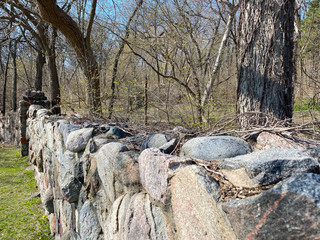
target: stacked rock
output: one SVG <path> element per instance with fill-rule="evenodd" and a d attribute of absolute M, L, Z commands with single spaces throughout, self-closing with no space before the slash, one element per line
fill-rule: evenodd
<path fill-rule="evenodd" d="M 45 108 L 49 109 L 50 105 L 50 103 L 47 99 L 43 92 L 39 91 L 33 91 L 27 90 L 25 96 L 23 96 L 23 100 L 19 101 L 19 105 L 20 107 L 19 111 L 20 115 L 20 135 L 21 151 L 21 155 L 23 156 L 27 156 L 28 154 L 28 145 L 29 147 L 28 141 L 26 135 L 28 111 L 30 105 L 38 105 Z"/>

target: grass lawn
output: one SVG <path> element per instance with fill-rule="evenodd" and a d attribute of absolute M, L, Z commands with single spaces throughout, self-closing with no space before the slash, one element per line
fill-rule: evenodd
<path fill-rule="evenodd" d="M 51 235 L 47 218 L 44 214 L 44 210 L 41 206 L 41 201 L 39 197 L 35 198 L 31 198 L 32 194 L 38 191 L 32 170 L 26 170 L 28 163 L 26 158 L 19 158 L 19 149 L 15 148 L 4 148 L 0 146 L 0 240 L 18 240 L 53 239 Z"/>

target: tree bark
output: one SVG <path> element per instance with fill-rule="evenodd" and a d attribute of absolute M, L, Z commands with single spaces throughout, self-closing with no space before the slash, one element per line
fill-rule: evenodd
<path fill-rule="evenodd" d="M 49 84 L 50 92 L 51 106 L 53 107 L 60 104 L 60 89 L 59 80 L 56 63 L 56 52 L 55 48 L 56 44 L 57 32 L 55 28 L 53 26 L 50 38 L 51 40 L 48 51 L 48 58 L 49 78 Z"/>
<path fill-rule="evenodd" d="M 253 119 L 248 116 L 247 112 L 259 112 L 270 115 L 276 120 L 292 119 L 293 105 L 293 96 L 295 72 L 294 43 L 294 24 L 295 0 L 280 0 L 276 1 L 270 0 L 244 0 L 240 2 L 240 13 L 238 30 L 239 34 L 238 45 L 238 65 L 239 71 L 238 78 L 237 101 L 237 110 L 242 116 L 240 119 L 240 124 L 243 128 L 248 127 L 253 124 L 266 124 L 267 119 L 258 117 Z"/>
<path fill-rule="evenodd" d="M 2 108 L 1 112 L 4 117 L 6 113 L 6 99 L 7 87 L 8 71 L 10 57 L 10 53 L 9 53 L 11 46 L 11 41 L 10 39 L 9 43 L 7 59 L 6 64 L 5 62 L 4 77 L 3 91 L 2 100 Z"/>
<path fill-rule="evenodd" d="M 75 51 L 77 58 L 86 77 L 87 81 L 86 85 L 87 89 L 87 100 L 89 107 L 89 111 L 92 113 L 101 113 L 100 80 L 98 65 L 93 50 L 90 45 L 90 35 L 92 23 L 91 24 L 92 18 L 90 20 L 87 37 L 85 37 L 81 30 L 75 21 L 65 12 L 60 8 L 56 5 L 56 0 L 37 0 L 37 4 L 40 12 L 41 17 L 48 22 L 58 29 L 66 37 L 69 42 L 71 46 Z"/>
<path fill-rule="evenodd" d="M 17 72 L 17 65 L 16 61 L 17 51 L 17 41 L 19 40 L 15 40 L 10 50 L 12 59 L 13 69 L 13 84 L 12 101 L 12 107 L 14 112 L 18 111 L 17 110 L 17 77 L 18 79 Z"/>
<path fill-rule="evenodd" d="M 145 77 L 144 92 L 144 125 L 147 125 L 148 123 L 148 75 L 147 73 Z"/>
<path fill-rule="evenodd" d="M 36 73 L 35 86 L 34 86 L 36 91 L 42 91 L 43 73 L 43 67 L 45 63 L 45 57 L 42 52 L 42 51 L 39 50 L 39 52 L 37 52 L 36 65 Z"/>

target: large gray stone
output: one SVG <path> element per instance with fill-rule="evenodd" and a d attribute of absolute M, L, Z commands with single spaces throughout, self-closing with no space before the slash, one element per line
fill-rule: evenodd
<path fill-rule="evenodd" d="M 261 132 L 257 138 L 255 148 L 261 150 L 265 150 L 270 149 L 275 147 L 280 148 L 286 148 L 286 149 L 290 148 L 302 150 L 305 150 L 306 147 L 302 144 L 298 142 L 294 142 L 293 140 L 289 139 L 287 139 L 276 134 L 271 133 L 267 132 Z"/>
<path fill-rule="evenodd" d="M 43 106 L 39 105 L 31 105 L 28 110 L 29 114 L 28 118 L 29 117 L 36 117 L 37 111 L 40 109 L 44 108 Z"/>
<path fill-rule="evenodd" d="M 59 174 L 60 172 L 60 165 L 58 160 L 54 155 L 52 158 L 53 162 L 52 167 L 52 172 L 53 174 L 51 178 L 52 185 L 51 186 L 53 189 L 53 191 L 55 199 L 60 199 L 62 195 L 60 189 L 61 191 L 60 187 L 61 175 Z"/>
<path fill-rule="evenodd" d="M 193 165 L 178 169 L 171 181 L 171 195 L 172 213 L 173 215 L 178 237 L 177 239 L 212 239 L 221 240 L 219 239 L 229 240 L 236 239 L 236 236 L 228 224 L 228 220 L 224 217 L 224 213 L 217 204 L 220 194 L 218 183 L 203 169 Z"/>
<path fill-rule="evenodd" d="M 71 203 L 72 202 L 78 202 L 79 192 L 81 188 L 81 183 L 77 177 L 75 177 L 75 166 L 77 162 L 75 158 L 75 154 L 69 151 L 66 151 L 61 157 L 59 160 L 58 180 L 61 188 L 61 192 L 64 199 Z"/>
<path fill-rule="evenodd" d="M 256 196 L 241 200 L 235 200 L 222 204 L 222 208 L 226 213 L 230 223 L 236 234 L 238 239 L 291 239 L 320 239 L 320 174 L 303 173 L 292 177 L 282 182 L 278 183 L 275 187 Z"/>
<path fill-rule="evenodd" d="M 239 138 L 227 136 L 213 136 L 211 137 L 200 137 L 192 139 L 185 143 L 182 147 L 180 153 L 181 156 L 185 156 L 207 161 L 211 161 L 225 158 L 229 158 L 245 154 L 252 152 L 252 148 L 248 143 L 243 140 Z"/>
<path fill-rule="evenodd" d="M 117 141 L 113 139 L 109 139 L 104 136 L 100 135 L 93 137 L 93 140 L 95 144 L 97 147 L 98 148 L 99 148 L 108 143 L 114 142 Z"/>
<path fill-rule="evenodd" d="M 74 176 L 70 176 L 70 177 L 65 178 L 61 184 L 61 187 L 62 197 L 70 203 L 74 203 L 78 201 L 81 187 L 82 186 L 80 181 L 76 178 Z"/>
<path fill-rule="evenodd" d="M 71 132 L 77 130 L 81 128 L 81 126 L 79 125 L 70 124 L 63 122 L 61 122 L 58 126 L 59 129 L 62 136 L 62 140 L 64 144 L 66 143 L 68 136 Z"/>
<path fill-rule="evenodd" d="M 126 214 L 124 220 L 124 225 L 123 225 L 126 238 L 129 239 L 150 239 L 150 233 L 151 227 L 148 223 L 148 220 L 145 211 L 145 194 L 137 194 L 132 197 L 129 207 L 126 212 Z"/>
<path fill-rule="evenodd" d="M 131 194 L 133 193 L 128 193 L 128 194 L 121 196 L 114 202 L 104 228 L 104 235 L 105 239 L 121 240 L 126 239 L 141 239 L 145 240 L 152 239 L 156 240 L 157 239 L 164 240 L 175 239 L 173 229 L 162 210 L 151 202 L 147 194 L 143 193 Z"/>
<path fill-rule="evenodd" d="M 46 140 L 47 140 L 46 144 L 48 148 L 52 151 L 54 151 L 54 140 L 55 142 L 54 137 L 54 124 L 52 122 L 48 122 L 50 123 L 45 124 Z"/>
<path fill-rule="evenodd" d="M 74 152 L 79 152 L 85 149 L 87 144 L 89 140 L 92 136 L 93 130 L 93 128 L 84 128 L 82 129 L 76 130 L 70 133 L 68 136 L 66 144 L 66 148 L 71 151 Z"/>
<path fill-rule="evenodd" d="M 265 150 L 276 147 L 279 148 L 291 148 L 295 149 L 304 150 L 312 148 L 319 148 L 320 146 L 319 142 L 301 137 L 298 137 L 299 141 L 295 141 L 290 135 L 290 133 L 274 134 L 275 133 L 265 132 L 261 132 L 258 136 L 256 140 L 255 149 L 260 150 Z"/>
<path fill-rule="evenodd" d="M 141 152 L 146 149 L 151 148 L 157 148 L 161 150 L 165 153 L 169 153 L 173 151 L 176 144 L 176 139 L 174 139 L 170 136 L 163 134 L 155 133 L 157 134 L 152 134 L 147 137 L 148 138 L 144 140 L 141 146 Z"/>
<path fill-rule="evenodd" d="M 39 117 L 43 117 L 51 115 L 51 113 L 49 109 L 46 109 L 45 108 L 37 110 L 36 116 L 39 118 Z"/>
<path fill-rule="evenodd" d="M 146 194 L 140 193 L 133 197 L 129 208 L 126 214 L 126 217 L 124 223 L 125 230 L 128 239 L 147 239 L 148 236 L 151 239 L 173 239 L 173 235 L 172 228 L 169 224 L 165 216 L 159 207 L 152 205 L 150 200 Z"/>
<path fill-rule="evenodd" d="M 48 188 L 45 192 L 42 198 L 42 202 L 43 202 L 45 210 L 46 210 L 49 214 L 54 213 L 54 208 L 53 201 L 54 199 L 53 192 L 52 188 Z"/>
<path fill-rule="evenodd" d="M 37 137 L 41 139 L 45 136 L 45 132 L 43 130 L 45 126 L 45 120 L 43 119 L 36 119 L 38 120 L 34 120 L 33 131 L 32 130 L 33 136 L 33 138 Z"/>
<path fill-rule="evenodd" d="M 44 167 L 44 171 L 47 178 L 48 183 L 47 181 L 48 186 L 53 187 L 54 185 L 54 174 L 53 157 L 53 153 L 47 147 L 43 147 L 42 156 L 43 154 Z"/>
<path fill-rule="evenodd" d="M 60 204 L 60 213 L 61 217 L 60 219 L 60 223 L 63 227 L 63 232 L 71 230 L 74 228 L 76 222 L 75 215 L 75 205 L 71 203 L 71 204 L 67 201 L 61 201 Z"/>
<path fill-rule="evenodd" d="M 90 181 L 94 173 L 97 169 L 97 163 L 95 158 L 91 158 L 89 157 L 81 160 L 82 164 L 82 168 L 83 178 L 84 186 L 89 187 L 90 183 Z"/>
<path fill-rule="evenodd" d="M 39 171 L 39 172 L 43 172 L 43 148 L 39 148 L 39 151 L 36 153 L 35 158 L 35 164 L 37 167 Z"/>
<path fill-rule="evenodd" d="M 136 191 L 140 190 L 140 186 L 141 186 L 140 182 L 139 171 L 138 158 L 139 154 L 135 152 L 127 151 L 125 152 L 120 152 L 117 156 L 114 163 L 114 169 L 113 169 L 115 181 L 115 188 L 119 187 L 121 189 L 116 189 L 116 193 L 117 192 L 121 194 L 130 191 Z"/>
<path fill-rule="evenodd" d="M 175 139 L 172 139 L 166 143 L 159 147 L 160 150 L 165 153 L 170 154 L 172 153 L 176 146 L 178 142 L 178 139 L 174 138 Z"/>
<path fill-rule="evenodd" d="M 80 227 L 80 239 L 83 240 L 95 240 L 99 239 L 99 236 L 102 229 L 97 218 L 97 217 L 94 212 L 95 212 L 90 201 L 91 200 L 87 200 L 82 207 L 80 211 L 79 221 Z"/>
<path fill-rule="evenodd" d="M 74 175 L 75 171 L 74 171 L 75 169 L 74 168 L 77 161 L 76 160 L 76 154 L 68 150 L 63 153 L 64 152 L 58 152 L 57 157 L 58 157 L 59 165 L 59 177 L 64 179 L 65 175 Z"/>
<path fill-rule="evenodd" d="M 142 143 L 141 150 L 142 152 L 144 149 L 151 148 L 158 148 L 167 143 L 167 142 L 172 139 L 164 134 L 155 133 L 157 134 L 152 134 L 148 136 L 146 140 Z"/>
<path fill-rule="evenodd" d="M 86 189 L 83 187 L 82 187 L 79 194 L 79 199 L 77 205 L 77 211 L 78 209 L 77 215 L 78 217 L 78 213 L 82 208 L 82 207 L 87 200 L 88 200 L 87 195 Z M 77 229 L 79 229 L 79 222 L 77 222 Z"/>
<path fill-rule="evenodd" d="M 96 215 L 99 222 L 100 226 L 104 226 L 108 216 L 109 211 L 108 206 L 109 205 L 106 200 L 107 198 L 104 190 L 102 189 L 100 190 L 99 190 L 91 200 L 92 201 L 92 205 L 95 210 Z"/>
<path fill-rule="evenodd" d="M 312 148 L 305 150 L 305 152 L 316 160 L 320 163 L 320 148 Z"/>
<path fill-rule="evenodd" d="M 108 198 L 111 202 L 115 201 L 116 197 L 115 182 L 114 168 L 116 159 L 117 157 L 120 152 L 124 152 L 128 150 L 126 146 L 121 143 L 114 142 L 103 145 L 98 151 L 94 157 L 96 160 L 98 173 L 103 185 L 105 191 Z"/>
<path fill-rule="evenodd" d="M 54 215 L 55 217 L 50 219 L 51 221 L 54 220 L 54 231 L 57 236 L 61 235 L 65 229 L 65 226 L 62 225 L 61 220 L 62 217 L 61 216 L 62 201 L 64 200 L 60 199 L 54 199 L 53 204 L 54 202 Z M 52 225 L 52 222 L 51 223 Z"/>
<path fill-rule="evenodd" d="M 126 143 L 131 144 L 137 146 L 139 145 L 139 150 L 141 146 L 147 137 L 147 135 L 143 133 L 139 133 L 138 135 L 135 135 L 131 137 L 126 138 Z"/>
<path fill-rule="evenodd" d="M 104 135 L 108 138 L 117 139 L 121 139 L 127 137 L 132 135 L 128 132 L 127 132 L 120 128 L 116 127 L 111 127 L 107 133 Z"/>
<path fill-rule="evenodd" d="M 105 239 L 120 240 L 124 239 L 124 229 L 123 231 L 124 226 L 124 222 L 126 211 L 127 213 L 128 206 L 131 200 L 133 193 L 128 193 L 117 198 L 113 203 L 104 226 L 103 228 L 104 230 L 104 237 Z"/>
<path fill-rule="evenodd" d="M 59 127 L 62 124 L 68 125 L 66 123 L 62 123 L 58 121 L 57 120 L 54 124 L 53 131 L 53 135 L 55 144 L 55 148 L 58 148 L 60 144 L 60 147 L 62 147 L 64 142 L 63 140 L 63 136 Z"/>
<path fill-rule="evenodd" d="M 94 128 L 99 128 L 97 129 L 101 130 L 100 123 L 98 122 L 94 122 L 91 121 L 83 123 L 83 127 L 85 128 L 89 128 L 93 127 Z"/>
<path fill-rule="evenodd" d="M 77 178 L 83 185 L 84 183 L 84 173 L 83 171 L 85 167 L 84 168 L 84 164 L 86 164 L 86 161 L 78 161 L 75 165 L 74 175 L 76 179 Z"/>
<path fill-rule="evenodd" d="M 78 234 L 76 232 L 72 231 L 67 231 L 67 233 L 66 231 L 60 239 L 61 240 L 80 240 L 80 238 Z"/>
<path fill-rule="evenodd" d="M 57 229 L 56 222 L 55 214 L 53 213 L 49 215 L 48 218 L 49 223 L 50 227 L 50 233 L 53 235 L 57 233 Z"/>
<path fill-rule="evenodd" d="M 263 185 L 263 186 L 277 183 L 281 180 L 289 177 L 295 174 L 305 172 L 319 172 L 319 164 L 307 154 L 301 151 L 293 149 L 284 149 L 274 148 L 267 150 L 259 151 L 246 155 L 239 156 L 234 158 L 224 159 L 219 167 L 222 169 L 222 173 L 235 185 L 241 187 L 255 187 Z"/>
<path fill-rule="evenodd" d="M 171 176 L 172 178 L 173 171 L 178 168 L 182 164 L 189 164 L 190 162 L 187 158 L 180 157 L 169 155 L 162 153 L 159 149 L 155 148 L 150 148 L 145 150 L 140 154 L 138 162 L 139 162 L 139 167 L 140 177 L 142 185 L 152 198 L 163 203 L 164 204 L 168 197 L 168 181 Z"/>

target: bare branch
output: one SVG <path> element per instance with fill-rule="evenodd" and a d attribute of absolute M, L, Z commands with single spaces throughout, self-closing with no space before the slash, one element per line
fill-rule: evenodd
<path fill-rule="evenodd" d="M 96 11 L 97 1 L 98 0 L 93 0 L 91 6 L 90 14 L 89 19 L 88 28 L 87 26 L 86 36 L 85 38 L 88 43 L 90 43 L 90 40 L 92 28 L 93 24 Z"/>

